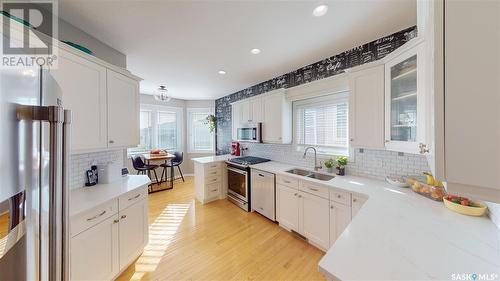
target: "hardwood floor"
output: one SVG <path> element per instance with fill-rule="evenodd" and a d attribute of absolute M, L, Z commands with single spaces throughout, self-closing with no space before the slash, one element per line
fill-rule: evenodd
<path fill-rule="evenodd" d="M 160 192 L 149 195 L 149 243 L 140 257 L 119 276 L 117 280 L 322 280 L 326 279 L 318 272 L 318 263 L 324 253 L 316 248 L 258 214 L 245 212 L 226 200 L 222 200 L 202 205 L 194 199 L 194 177 L 186 177 L 186 182 L 176 181 L 174 189 Z"/>

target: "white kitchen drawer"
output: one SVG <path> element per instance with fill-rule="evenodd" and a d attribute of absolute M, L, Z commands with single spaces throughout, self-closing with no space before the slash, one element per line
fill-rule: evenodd
<path fill-rule="evenodd" d="M 299 185 L 299 180 L 294 178 L 286 177 L 281 175 L 277 175 L 276 177 L 276 181 L 278 185 L 279 184 L 296 189 L 298 189 Z"/>
<path fill-rule="evenodd" d="M 349 206 L 351 206 L 351 194 L 348 192 L 338 190 L 334 189 L 331 189 L 330 192 L 330 200 L 335 202 L 343 204 Z"/>
<path fill-rule="evenodd" d="M 107 218 L 117 213 L 118 213 L 118 199 L 114 199 L 99 206 L 95 207 L 90 210 L 81 213 L 73 216 L 70 219 L 71 223 L 70 224 L 71 233 L 71 237 L 73 237 L 85 230 L 86 230 L 103 221 Z"/>
<path fill-rule="evenodd" d="M 119 206 L 120 210 L 122 210 L 133 204 L 142 200 L 147 199 L 148 193 L 147 186 L 143 186 L 132 191 L 126 193 L 120 196 L 118 199 Z"/>
<path fill-rule="evenodd" d="M 208 168 L 210 169 L 205 169 L 205 175 L 206 177 L 215 176 L 219 176 L 223 173 L 222 172 L 221 168 Z"/>
<path fill-rule="evenodd" d="M 209 176 L 205 177 L 205 184 L 207 185 L 218 182 L 221 182 L 221 177 L 220 175 L 216 175 L 214 176 Z"/>
<path fill-rule="evenodd" d="M 329 198 L 329 188 L 322 186 L 306 181 L 301 181 L 301 183 L 299 186 L 299 190 L 327 199 Z"/>
<path fill-rule="evenodd" d="M 215 182 L 217 183 L 207 184 L 206 187 L 206 191 L 207 197 L 208 199 L 212 199 L 217 197 L 220 195 L 221 183 L 219 182 Z"/>
<path fill-rule="evenodd" d="M 215 162 L 213 163 L 209 163 L 204 165 L 205 170 L 213 169 L 217 169 L 221 167 L 222 163 L 223 162 Z"/>

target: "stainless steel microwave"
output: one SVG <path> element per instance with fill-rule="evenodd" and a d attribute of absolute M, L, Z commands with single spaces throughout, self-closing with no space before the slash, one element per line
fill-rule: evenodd
<path fill-rule="evenodd" d="M 246 126 L 237 128 L 237 141 L 246 142 L 256 142 L 261 143 L 262 141 L 262 123 L 258 122 L 260 123 L 255 123 L 247 124 Z"/>

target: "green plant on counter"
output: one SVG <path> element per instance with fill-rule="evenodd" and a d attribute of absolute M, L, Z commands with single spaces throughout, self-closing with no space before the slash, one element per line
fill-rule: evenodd
<path fill-rule="evenodd" d="M 333 168 L 335 163 L 333 159 L 329 158 L 331 159 L 326 160 L 324 163 L 325 167 L 329 169 Z"/>
<path fill-rule="evenodd" d="M 217 127 L 217 116 L 216 118 L 213 114 L 206 116 L 206 124 L 210 125 L 209 126 L 209 132 L 211 133 L 216 131 Z"/>
<path fill-rule="evenodd" d="M 347 167 L 348 159 L 346 156 L 341 156 L 336 159 L 337 165 L 337 167 L 344 168 L 346 165 Z"/>

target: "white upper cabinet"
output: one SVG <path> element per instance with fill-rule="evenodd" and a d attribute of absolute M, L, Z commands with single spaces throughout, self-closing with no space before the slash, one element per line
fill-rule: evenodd
<path fill-rule="evenodd" d="M 418 44 L 414 46 L 409 45 L 402 47 L 386 57 L 385 74 L 385 149 L 411 153 L 425 153 L 427 148 L 425 133 L 427 129 L 426 118 L 426 103 L 425 78 L 425 61 L 423 44 Z"/>
<path fill-rule="evenodd" d="M 237 140 L 237 127 L 246 126 L 249 124 L 262 123 L 262 139 L 264 143 L 273 143 L 288 144 L 292 142 L 292 107 L 291 102 L 286 99 L 284 90 L 281 89 L 233 103 L 232 106 L 232 139 Z"/>
<path fill-rule="evenodd" d="M 107 88 L 108 100 L 107 104 L 108 126 L 108 147 L 131 147 L 139 145 L 139 83 L 135 80 L 114 71 L 107 69 Z"/>
<path fill-rule="evenodd" d="M 106 68 L 68 52 L 60 48 L 58 58 L 58 67 L 50 70 L 50 76 L 54 79 L 61 94 L 62 102 L 63 107 L 72 111 L 72 123 L 71 146 L 72 151 L 91 150 L 107 147 L 107 127 L 106 104 Z"/>
<path fill-rule="evenodd" d="M 263 112 L 264 118 L 263 122 L 262 135 L 263 142 L 268 143 L 273 143 L 288 144 L 292 142 L 292 103 L 286 99 L 285 93 L 283 90 L 270 94 L 263 95 Z"/>
<path fill-rule="evenodd" d="M 350 87 L 349 102 L 349 137 L 350 145 L 354 147 L 381 149 L 385 148 L 384 137 L 384 65 L 377 64 L 359 69 L 351 69 L 348 74 Z"/>

